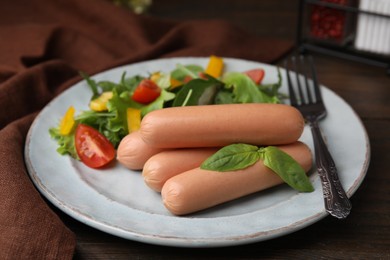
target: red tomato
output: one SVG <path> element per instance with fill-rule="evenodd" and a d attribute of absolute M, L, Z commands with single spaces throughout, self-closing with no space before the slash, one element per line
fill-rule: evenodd
<path fill-rule="evenodd" d="M 110 141 L 107 138 L 94 128 L 84 124 L 79 124 L 76 129 L 75 136 L 75 145 L 77 153 L 81 161 L 88 166 L 92 168 L 98 168 L 103 166 L 107 164 L 112 161 L 115 157 L 116 152 L 114 147 Z"/>
<path fill-rule="evenodd" d="M 265 73 L 266 72 L 262 69 L 254 69 L 244 72 L 244 74 L 248 75 L 256 84 L 260 84 L 264 77 Z"/>
<path fill-rule="evenodd" d="M 187 75 L 183 80 L 184 83 L 188 83 L 190 81 L 194 79 L 195 78 L 190 77 L 192 76 Z M 207 77 L 205 73 L 201 72 L 198 73 L 199 78 L 204 79 L 208 80 L 207 79 Z"/>
<path fill-rule="evenodd" d="M 187 83 L 193 79 L 192 77 L 187 75 L 186 77 L 185 75 L 185 78 L 183 80 L 184 83 Z"/>
<path fill-rule="evenodd" d="M 137 102 L 142 104 L 146 104 L 150 103 L 159 97 L 161 93 L 161 89 L 158 87 L 156 83 L 149 79 L 145 79 L 140 82 L 140 83 L 135 90 L 133 94 L 132 99 Z"/>

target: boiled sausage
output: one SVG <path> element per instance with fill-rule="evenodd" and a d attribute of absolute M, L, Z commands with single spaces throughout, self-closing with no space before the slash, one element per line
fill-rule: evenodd
<path fill-rule="evenodd" d="M 162 188 L 164 183 L 170 178 L 178 174 L 183 172 L 200 166 L 202 163 L 204 161 L 218 150 L 218 148 L 190 148 L 186 149 L 176 149 L 163 151 L 151 157 L 145 164 L 142 173 L 145 182 L 149 187 L 158 192 L 160 192 Z"/>
<path fill-rule="evenodd" d="M 286 144 L 294 142 L 301 136 L 304 126 L 304 119 L 298 110 L 291 106 L 280 104 L 229 104 L 225 105 L 190 106 L 186 107 L 174 107 L 162 109 L 151 112 L 144 117 L 141 123 L 140 133 L 145 143 L 152 146 L 162 148 L 210 147 L 220 147 L 235 143 L 246 143 L 256 145 L 273 145 Z"/>
<path fill-rule="evenodd" d="M 138 170 L 142 169 L 146 161 L 152 156 L 164 150 L 162 149 L 153 147 L 145 143 L 141 137 L 138 131 L 131 133 L 123 138 L 118 147 L 117 152 L 117 160 L 126 167 L 133 170 Z"/>
<path fill-rule="evenodd" d="M 259 161 L 251 166 L 241 170 L 225 172 L 212 171 L 196 168 L 177 175 L 169 179 L 164 185 L 161 192 L 164 205 L 168 210 L 177 215 L 182 215 L 191 213 L 211 207 L 246 195 L 272 187 L 279 184 L 283 183 L 282 179 L 262 163 L 262 161 Z M 312 157 L 311 152 L 305 144 L 300 142 L 278 147 L 294 158 L 303 168 L 306 172 L 312 167 Z"/>

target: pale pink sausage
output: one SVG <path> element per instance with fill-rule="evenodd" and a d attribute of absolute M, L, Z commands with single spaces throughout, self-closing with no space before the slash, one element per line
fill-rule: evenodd
<path fill-rule="evenodd" d="M 162 148 L 208 147 L 220 147 L 235 143 L 247 143 L 255 145 L 270 145 L 287 144 L 297 141 L 303 132 L 304 124 L 304 120 L 300 112 L 291 106 L 280 104 L 229 104 L 227 105 L 215 105 L 180 107 L 174 107 L 157 110 L 146 115 L 141 122 L 140 132 L 143 139 L 149 145 Z"/>
<path fill-rule="evenodd" d="M 152 189 L 160 193 L 164 183 L 170 178 L 178 174 L 194 168 L 199 167 L 202 163 L 204 161 L 218 150 L 220 148 L 188 148 L 186 149 L 180 149 L 166 150 L 159 153 L 151 157 L 145 164 L 142 173 L 145 183 Z"/>
<path fill-rule="evenodd" d="M 260 161 L 255 164 L 245 169 L 236 171 L 222 172 L 204 170 L 196 168 L 177 175 L 169 179 L 164 185 L 161 192 L 164 205 L 171 212 L 176 215 L 182 215 L 191 213 L 211 207 L 243 196 L 275 186 L 279 184 L 283 183 L 282 179 L 268 168 Z M 283 150 L 289 154 L 303 167 L 306 172 L 312 167 L 312 157 L 311 152 L 307 146 L 301 142 L 297 142 L 289 145 L 278 146 Z"/>
<path fill-rule="evenodd" d="M 131 133 L 123 138 L 118 147 L 117 152 L 117 160 L 126 167 L 133 170 L 141 170 L 148 159 L 152 156 L 164 150 L 162 149 L 153 147 L 145 143 L 141 137 L 138 131 Z"/>

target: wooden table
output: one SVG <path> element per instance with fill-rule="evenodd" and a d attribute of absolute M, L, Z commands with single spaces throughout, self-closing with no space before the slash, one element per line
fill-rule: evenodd
<path fill-rule="evenodd" d="M 360 117 L 369 135 L 371 147 L 371 161 L 366 178 L 352 198 L 353 209 L 348 218 L 344 220 L 327 217 L 308 227 L 295 233 L 271 240 L 237 247 L 200 249 L 175 248 L 151 245 L 122 239 L 91 228 L 71 218 L 54 208 L 64 222 L 77 235 L 77 247 L 75 259 L 196 259 L 200 258 L 239 259 L 390 259 L 390 141 L 389 137 L 390 123 L 390 78 L 383 69 L 323 55 L 314 54 L 320 82 L 334 91 L 349 103 Z M 149 15 L 177 20 L 220 18 L 230 21 L 261 37 L 279 37 L 285 39 L 294 39 L 297 20 L 298 1 L 266 0 L 219 0 L 211 1 L 201 0 L 188 2 L 176 0 L 155 0 Z"/>

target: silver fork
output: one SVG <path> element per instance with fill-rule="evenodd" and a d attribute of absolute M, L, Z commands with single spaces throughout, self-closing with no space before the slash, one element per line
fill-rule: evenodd
<path fill-rule="evenodd" d="M 302 114 L 311 129 L 314 143 L 316 165 L 322 184 L 325 206 L 326 211 L 336 218 L 343 219 L 347 217 L 351 209 L 351 204 L 340 182 L 335 164 L 323 138 L 319 126 L 319 120 L 323 119 L 327 113 L 324 105 L 313 62 L 311 57 L 307 58 L 301 56 L 298 58 L 292 57 L 290 62 L 286 60 L 285 64 L 290 100 L 291 105 L 297 108 Z M 292 66 L 292 70 L 296 72 L 296 85 L 293 84 L 290 73 L 290 65 Z M 308 79 L 308 67 L 310 68 L 311 80 Z M 299 74 L 304 75 L 299 77 Z"/>

